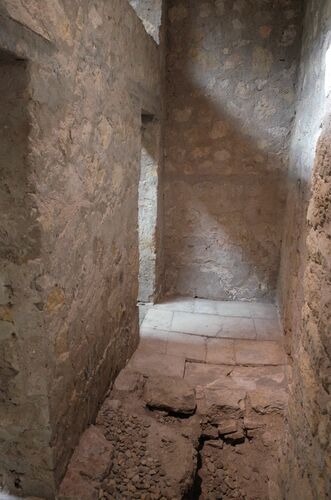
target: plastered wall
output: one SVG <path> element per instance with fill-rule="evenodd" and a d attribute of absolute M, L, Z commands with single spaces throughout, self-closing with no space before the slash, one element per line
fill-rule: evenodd
<path fill-rule="evenodd" d="M 109 384 L 131 355 L 138 343 L 138 317 L 136 304 L 138 288 L 138 189 L 140 155 L 140 131 L 142 110 L 158 117 L 160 101 L 158 48 L 128 3 L 122 0 L 87 2 L 57 0 L 45 3 L 38 0 L 3 0 L 0 9 L 0 49 L 10 53 L 9 71 L 2 64 L 1 91 L 2 118 L 0 167 L 1 179 L 0 316 L 0 358 L 1 374 L 5 373 L 1 405 L 0 484 L 18 495 L 33 495 L 53 499 L 54 492 L 81 432 L 93 418 Z"/>
<path fill-rule="evenodd" d="M 167 293 L 229 300 L 236 299 L 251 300 L 258 299 L 273 300 L 278 273 L 285 195 L 285 181 L 288 164 L 288 139 L 294 112 L 295 84 L 301 32 L 302 1 L 296 0 L 265 1 L 235 0 L 177 1 L 169 0 L 168 15 L 167 87 L 166 91 L 167 117 L 165 141 L 165 285 Z"/>

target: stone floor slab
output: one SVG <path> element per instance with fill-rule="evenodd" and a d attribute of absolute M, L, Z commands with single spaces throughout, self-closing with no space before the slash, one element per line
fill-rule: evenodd
<path fill-rule="evenodd" d="M 167 346 L 167 336 L 166 338 L 162 339 L 155 337 L 154 337 L 144 338 L 144 337 L 140 339 L 139 347 L 141 350 L 153 352 L 161 354 L 166 354 Z"/>
<path fill-rule="evenodd" d="M 143 322 L 142 327 L 145 328 L 157 329 L 166 330 L 170 330 L 173 318 L 173 312 L 168 310 L 163 310 L 152 308 L 148 310 L 148 311 Z"/>
<path fill-rule="evenodd" d="M 179 297 L 178 298 L 174 298 L 165 300 L 159 303 L 154 305 L 154 308 L 157 309 L 168 310 L 172 311 L 193 312 L 194 310 L 194 298 Z"/>
<path fill-rule="evenodd" d="M 217 334 L 217 337 L 239 339 L 256 339 L 256 332 L 253 320 L 251 318 L 235 317 L 220 317 L 220 329 Z"/>
<path fill-rule="evenodd" d="M 281 338 L 281 331 L 279 322 L 278 318 L 269 319 L 259 318 L 254 318 L 254 322 L 258 340 L 273 340 Z"/>
<path fill-rule="evenodd" d="M 283 365 L 285 361 L 284 353 L 279 343 L 272 341 L 267 341 L 235 340 L 235 355 L 236 363 L 246 365 L 252 364 L 253 365 Z"/>
<path fill-rule="evenodd" d="M 185 358 L 178 356 L 171 356 L 164 354 L 154 353 L 150 351 L 143 350 L 138 348 L 128 364 L 128 369 L 136 371 L 147 376 L 160 375 L 177 376 L 182 377 L 184 376 Z"/>
<path fill-rule="evenodd" d="M 217 379 L 228 376 L 233 368 L 232 366 L 217 365 L 213 364 L 208 364 L 192 362 L 186 362 L 185 367 L 185 373 L 184 378 L 188 380 L 188 382 L 195 386 L 202 386 L 210 384 L 216 381 Z"/>
<path fill-rule="evenodd" d="M 250 303 L 246 302 L 234 301 L 217 301 L 217 313 L 223 316 L 238 317 L 251 317 Z"/>
<path fill-rule="evenodd" d="M 171 356 L 180 356 L 189 359 L 197 360 L 203 362 L 206 358 L 206 339 L 203 337 L 175 332 L 169 332 L 168 335 L 167 354 Z"/>
<path fill-rule="evenodd" d="M 143 338 L 150 338 L 163 340 L 168 337 L 169 331 L 160 329 L 153 328 L 143 325 L 140 329 L 140 337 Z"/>
<path fill-rule="evenodd" d="M 255 318 L 272 319 L 276 319 L 277 317 L 277 309 L 275 305 L 270 303 L 261 303 L 255 302 L 257 303 L 250 303 L 249 306 L 251 314 L 251 317 Z"/>
<path fill-rule="evenodd" d="M 235 364 L 234 347 L 234 341 L 230 339 L 216 339 L 208 338 L 207 341 L 207 349 L 206 362 L 216 364 L 228 364 L 232 365 Z"/>
<path fill-rule="evenodd" d="M 217 301 L 202 299 L 195 299 L 194 304 L 194 313 L 213 314 L 218 314 L 218 303 Z"/>
<path fill-rule="evenodd" d="M 143 326 L 140 331 L 140 339 L 139 348 L 143 350 L 148 350 L 156 352 L 161 354 L 165 354 L 166 352 L 168 336 L 168 331 L 160 330 Z"/>
<path fill-rule="evenodd" d="M 188 333 L 196 335 L 205 336 L 216 336 L 219 330 L 220 330 L 221 320 L 220 316 L 208 314 L 204 314 L 183 312 L 174 312 L 174 315 L 172 323 L 172 331 L 184 333 Z"/>

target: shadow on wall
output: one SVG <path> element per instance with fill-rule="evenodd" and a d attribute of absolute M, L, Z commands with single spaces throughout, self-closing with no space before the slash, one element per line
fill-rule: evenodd
<path fill-rule="evenodd" d="M 43 355 L 39 359 L 35 352 L 42 352 L 41 343 L 36 341 L 41 325 L 39 317 L 40 302 L 35 280 L 41 249 L 41 233 L 35 199 L 34 172 L 29 161 L 29 138 L 31 130 L 31 119 L 29 107 L 29 74 L 26 62 L 9 53 L 2 50 L 0 54 L 0 100 L 1 104 L 0 125 L 0 198 L 1 202 L 0 235 L 0 400 L 1 407 L 0 416 L 3 431 L 0 443 L 0 487 L 6 487 L 21 494 L 27 462 L 32 469 L 37 464 L 46 463 L 49 458 L 45 449 L 48 443 L 47 432 L 40 434 L 40 430 L 44 428 L 45 408 L 46 403 L 41 392 L 42 383 L 31 376 L 37 366 L 43 363 Z M 32 326 L 29 331 L 28 321 Z"/>
<path fill-rule="evenodd" d="M 280 13 L 271 1 L 252 16 L 250 1 L 238 2 L 183 2 L 179 5 L 170 0 L 168 15 L 169 21 L 167 72 L 167 100 L 165 208 L 165 247 L 166 293 L 221 299 L 270 299 L 274 297 L 278 272 L 285 198 L 285 178 L 287 174 L 287 148 L 294 108 L 294 90 L 300 35 L 298 18 L 301 13 L 300 2 L 291 1 L 292 21 L 286 21 L 287 11 Z"/>
<path fill-rule="evenodd" d="M 28 152 L 28 140 L 30 129 L 30 121 L 27 108 L 28 104 L 28 80 L 27 63 L 6 52 L 0 51 L 1 78 L 0 83 L 1 109 L 0 125 L 1 129 L 0 154 L 0 183 L 2 212 L 0 231 L 0 257 L 2 266 L 13 264 L 20 265 L 39 256 L 41 244 L 41 237 L 39 224 L 37 218 L 37 212 L 33 198 L 33 187 L 27 158 Z"/>

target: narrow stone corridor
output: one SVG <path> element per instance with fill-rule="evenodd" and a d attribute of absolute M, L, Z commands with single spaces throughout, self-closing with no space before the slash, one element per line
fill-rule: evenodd
<path fill-rule="evenodd" d="M 276 308 L 270 303 L 230 303 L 188 298 L 180 298 L 152 306 L 148 310 L 141 326 L 139 347 L 126 367 L 119 375 L 97 418 L 96 425 L 85 433 L 73 457 L 60 491 L 60 498 L 103 499 L 209 499 L 236 498 L 240 500 L 271 498 L 276 486 L 276 468 L 278 448 L 283 431 L 283 420 L 287 402 L 287 380 L 289 369 L 284 352 Z M 83 473 L 92 459 L 97 469 Z"/>
<path fill-rule="evenodd" d="M 331 500 L 331 0 L 13 0 L 0 1 L 0 500 Z"/>

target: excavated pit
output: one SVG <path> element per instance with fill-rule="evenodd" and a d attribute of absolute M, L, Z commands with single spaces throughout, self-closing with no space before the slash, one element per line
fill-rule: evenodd
<path fill-rule="evenodd" d="M 155 500 L 260 499 L 270 498 L 270 488 L 274 487 L 278 448 L 283 426 L 283 410 L 278 400 L 270 404 L 263 393 L 258 399 L 246 394 L 244 399 L 229 399 L 228 389 L 218 389 L 211 399 L 207 391 L 197 390 L 181 378 L 171 377 L 145 377 L 126 368 L 121 373 L 99 413 L 96 423 L 85 432 L 74 454 L 61 487 L 59 500 L 92 500 L 96 499 L 111 500 L 136 499 Z"/>
<path fill-rule="evenodd" d="M 200 436 L 199 440 L 199 444 L 197 450 L 197 465 L 196 469 L 193 483 L 191 488 L 183 498 L 183 500 L 192 500 L 199 499 L 201 495 L 202 491 L 202 480 L 200 475 L 200 471 L 202 467 L 202 459 L 201 452 L 203 448 L 204 444 L 204 439 Z"/>

